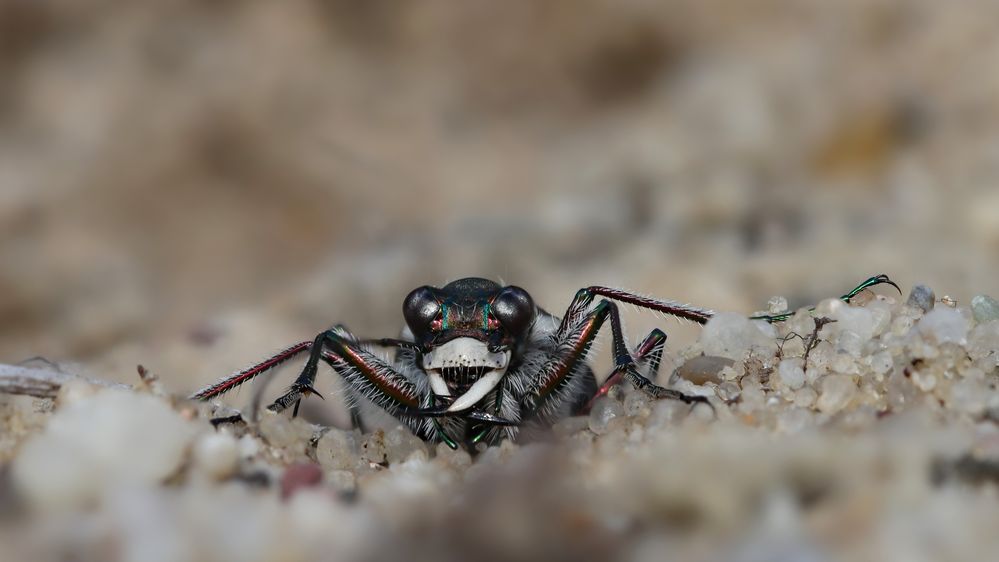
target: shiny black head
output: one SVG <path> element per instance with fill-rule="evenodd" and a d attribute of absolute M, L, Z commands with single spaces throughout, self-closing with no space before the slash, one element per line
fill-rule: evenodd
<path fill-rule="evenodd" d="M 506 347 L 515 348 L 527 335 L 536 315 L 536 310 L 533 300 L 524 289 L 514 286 L 503 287 L 493 281 L 477 278 L 465 278 L 450 283 L 441 288 L 426 286 L 417 288 L 406 297 L 403 307 L 404 317 L 418 344 L 426 350 L 459 337 L 471 337 L 487 343 L 494 348 Z"/>

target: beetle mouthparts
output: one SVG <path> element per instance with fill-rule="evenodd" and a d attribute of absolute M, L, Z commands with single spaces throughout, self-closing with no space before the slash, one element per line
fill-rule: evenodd
<path fill-rule="evenodd" d="M 454 412 L 468 409 L 487 395 L 499 382 L 505 373 L 512 353 L 508 350 L 496 352 L 490 351 L 486 343 L 473 338 L 461 337 L 450 341 L 437 347 L 425 354 L 423 367 L 429 378 L 432 390 L 439 396 L 458 396 L 447 410 Z"/>
<path fill-rule="evenodd" d="M 494 369 L 490 367 L 481 367 L 447 367 L 439 370 L 451 395 L 456 396 L 467 392 L 471 386 L 483 376 Z"/>

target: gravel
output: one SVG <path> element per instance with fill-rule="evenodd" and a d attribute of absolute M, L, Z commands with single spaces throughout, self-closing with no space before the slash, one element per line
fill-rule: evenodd
<path fill-rule="evenodd" d="M 444 560 L 528 558 L 707 559 L 968 559 L 997 549 L 999 461 L 999 322 L 963 306 L 924 309 L 888 296 L 875 296 L 860 306 L 822 302 L 813 315 L 830 314 L 837 322 L 821 325 L 814 343 L 806 340 L 816 324 L 804 309 L 770 335 L 737 314 L 718 314 L 696 345 L 732 359 L 716 363 L 722 374 L 697 386 L 678 373 L 676 386 L 709 395 L 714 409 L 671 401 L 654 402 L 625 385 L 597 401 L 589 417 L 562 420 L 546 443 L 503 443 L 473 455 L 421 442 L 402 427 L 370 433 L 314 425 L 302 419 L 263 413 L 258 424 L 211 426 L 212 406 L 188 403 L 148 389 L 99 388 L 83 382 L 64 384 L 54 400 L 3 396 L 3 458 L 10 458 L 0 496 L 4 543 L 19 559 L 132 560 L 282 560 L 399 558 Z M 805 338 L 787 337 L 797 329 Z"/>

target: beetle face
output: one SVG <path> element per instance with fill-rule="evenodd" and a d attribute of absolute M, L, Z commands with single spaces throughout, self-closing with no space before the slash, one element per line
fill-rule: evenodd
<path fill-rule="evenodd" d="M 456 397 L 449 410 L 460 411 L 473 406 L 498 384 L 509 365 L 513 351 L 525 340 L 536 315 L 536 308 L 529 294 L 521 288 L 513 286 L 503 287 L 486 279 L 466 278 L 451 283 L 441 288 L 425 286 L 412 291 L 406 298 L 403 308 L 404 316 L 417 344 L 424 350 L 422 367 L 429 377 L 434 393 L 440 396 Z"/>

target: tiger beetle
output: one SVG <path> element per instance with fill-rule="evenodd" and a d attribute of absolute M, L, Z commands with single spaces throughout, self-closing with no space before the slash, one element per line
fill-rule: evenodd
<path fill-rule="evenodd" d="M 361 422 L 357 409 L 363 404 L 375 405 L 400 421 L 423 440 L 472 449 L 479 443 L 492 444 L 550 426 L 566 417 L 587 412 L 595 399 L 607 393 L 612 386 L 625 381 L 654 399 L 673 399 L 692 404 L 708 400 L 654 384 L 667 336 L 656 328 L 631 351 L 627 346 L 617 303 L 627 303 L 704 325 L 715 313 L 679 302 L 657 299 L 614 288 L 591 286 L 578 291 L 561 319 L 538 307 L 526 290 L 479 278 L 463 278 L 441 287 L 423 286 L 412 291 L 404 300 L 403 313 L 406 324 L 400 338 L 361 340 L 341 325 L 322 332 L 312 340 L 299 342 L 259 363 L 224 378 L 194 393 L 191 399 L 210 400 L 302 354 L 309 354 L 303 370 L 288 390 L 267 408 L 278 413 L 293 405 L 295 416 L 302 398 L 317 393 L 314 386 L 320 360 L 328 365 L 343 379 L 356 424 Z M 599 387 L 586 358 L 601 327 L 610 319 L 614 370 Z M 899 287 L 885 275 L 871 277 L 840 298 L 846 302 L 866 288 L 881 284 Z M 771 323 L 787 320 L 793 313 L 750 316 Z M 394 359 L 389 363 L 371 351 L 377 347 L 395 349 Z"/>

